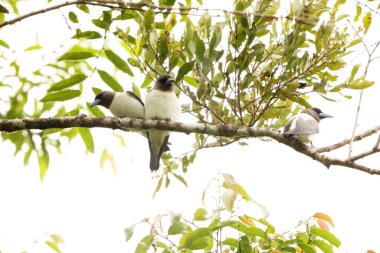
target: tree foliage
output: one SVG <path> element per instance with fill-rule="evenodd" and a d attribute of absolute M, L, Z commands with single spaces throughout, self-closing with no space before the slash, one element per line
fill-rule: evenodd
<path fill-rule="evenodd" d="M 235 181 L 231 174 L 221 174 L 219 179 L 214 180 L 214 184 L 210 183 L 203 193 L 202 198 L 203 203 L 212 187 L 219 187 L 220 196 L 213 196 L 219 200 L 216 207 L 207 209 L 203 207 L 196 209 L 192 218 L 187 218 L 182 215 L 171 215 L 168 222 L 164 215 L 157 216 L 153 222 L 148 218 L 125 229 L 125 235 L 127 242 L 131 239 L 136 226 L 149 225 L 149 234 L 143 237 L 134 252 L 139 253 L 146 252 L 150 249 L 160 252 L 170 253 L 179 252 L 189 253 L 199 249 L 205 252 L 237 252 L 241 253 L 262 252 L 303 252 L 307 253 L 318 252 L 330 253 L 335 251 L 340 246 L 341 242 L 331 231 L 334 226 L 333 220 L 328 215 L 318 212 L 306 220 L 299 223 L 295 228 L 283 233 L 276 231 L 276 228 L 265 219 L 246 214 L 239 210 L 241 201 L 251 203 L 250 209 L 255 209 L 251 206 L 257 206 L 262 212 L 261 216 L 266 216 L 266 209 L 254 201 L 243 187 Z M 220 185 L 215 184 L 220 181 Z"/>
<path fill-rule="evenodd" d="M 98 93 L 102 88 L 123 91 L 131 89 L 139 95 L 150 89 L 157 76 L 164 73 L 175 75 L 184 113 L 189 114 L 199 123 L 227 124 L 240 126 L 278 128 L 282 127 L 288 119 L 302 107 L 309 107 L 308 98 L 310 94 L 317 94 L 330 101 L 338 97 L 350 97 L 346 94 L 345 89 L 363 89 L 375 84 L 360 74 L 360 65 L 354 65 L 350 73 L 344 70 L 347 66 L 344 58 L 362 39 L 371 25 L 371 11 L 365 10 L 358 4 L 354 20 L 359 28 L 353 32 L 346 20 L 350 17 L 345 12 L 345 1 L 340 0 L 333 2 L 324 0 L 283 2 L 271 0 L 233 0 L 232 9 L 211 11 L 202 7 L 202 1 L 147 1 L 135 4 L 122 2 L 93 0 L 89 1 L 78 1 L 59 5 L 69 27 L 70 46 L 64 45 L 64 50 L 49 52 L 55 58 L 31 72 L 25 72 L 18 56 L 6 38 L 0 38 L 0 44 L 4 49 L 1 54 L 2 72 L 0 93 L 10 95 L 0 101 L 2 106 L 0 119 L 75 116 L 82 113 L 98 116 L 105 116 L 99 108 L 91 108 L 82 100 L 86 92 Z M 94 144 L 90 130 L 73 128 L 38 131 L 32 130 L 1 135 L 3 140 L 15 144 L 15 154 L 22 154 L 26 165 L 33 154 L 38 157 L 42 180 L 49 164 L 49 151 L 55 150 L 60 151 L 61 142 L 65 137 L 69 141 L 78 136 L 82 138 L 88 151 L 94 152 Z M 236 142 L 245 144 L 241 138 L 224 136 L 218 137 L 195 133 L 194 150 L 174 159 L 169 152 L 163 156 L 164 170 L 157 189 L 164 178 L 174 177 L 185 183 L 179 171 L 186 172 L 188 167 L 194 160 L 198 150 L 208 147 L 221 146 Z M 7 11 L 18 14 L 18 1 L 8 1 L 2 6 L 0 15 L 1 27 L 10 24 Z M 43 51 L 41 45 L 37 39 L 34 45 L 25 45 L 27 51 Z M 102 83 L 95 82 L 97 73 Z M 42 14 L 43 10 L 32 15 Z M 55 9 L 49 7 L 44 11 Z"/>

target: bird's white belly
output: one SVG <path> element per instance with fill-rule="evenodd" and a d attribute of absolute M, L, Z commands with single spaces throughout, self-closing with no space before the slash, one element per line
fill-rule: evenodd
<path fill-rule="evenodd" d="M 147 94 L 145 104 L 145 118 L 150 119 L 155 119 L 155 118 L 164 120 L 168 119 L 172 121 L 178 121 L 180 114 L 180 109 L 179 105 L 178 100 L 174 92 L 165 92 L 157 90 L 153 90 Z"/>

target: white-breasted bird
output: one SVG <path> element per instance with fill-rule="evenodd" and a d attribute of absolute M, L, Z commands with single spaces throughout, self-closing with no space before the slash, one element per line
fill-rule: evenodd
<path fill-rule="evenodd" d="M 123 92 L 125 93 L 110 91 L 103 91 L 96 95 L 96 96 L 90 107 L 100 105 L 110 110 L 113 115 L 120 118 L 126 117 L 135 118 L 140 118 L 140 119 L 144 118 L 144 112 L 145 110 L 143 101 L 132 91 Z M 147 130 L 139 130 L 129 129 L 129 130 L 137 132 L 147 138 Z M 168 151 L 170 150 L 169 146 L 169 142 L 165 147 L 164 151 Z"/>
<path fill-rule="evenodd" d="M 301 142 L 305 144 L 310 143 L 313 148 L 312 137 L 319 132 L 319 123 L 321 119 L 327 118 L 331 118 L 332 116 L 328 114 L 324 113 L 318 108 L 313 107 L 308 109 L 303 110 L 300 114 L 293 116 L 285 126 L 283 131 L 283 135 L 289 138 L 296 139 Z"/>
<path fill-rule="evenodd" d="M 166 74 L 159 77 L 153 88 L 147 95 L 145 101 L 145 119 L 157 119 L 174 121 L 178 121 L 180 116 L 181 110 L 178 99 L 175 94 L 174 79 L 169 75 Z M 170 132 L 168 131 L 156 130 L 152 129 L 148 131 L 148 140 L 150 152 L 150 167 L 151 171 L 155 171 L 159 169 L 160 161 L 161 156 L 164 151 L 169 139 Z"/>
<path fill-rule="evenodd" d="M 136 94 L 131 91 L 128 91 L 123 93 L 111 91 L 103 91 L 96 95 L 95 99 L 90 106 L 95 106 L 100 105 L 110 110 L 112 114 L 116 117 L 120 117 L 143 118 L 144 116 L 144 104 L 140 98 Z"/>

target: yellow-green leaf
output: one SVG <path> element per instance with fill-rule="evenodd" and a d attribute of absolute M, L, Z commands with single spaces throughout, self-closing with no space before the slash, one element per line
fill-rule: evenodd
<path fill-rule="evenodd" d="M 314 227 L 313 226 L 310 230 L 310 233 L 314 235 L 318 236 L 326 240 L 335 246 L 338 247 L 341 245 L 341 241 L 334 235 L 330 232 L 326 230 L 320 228 Z"/>
<path fill-rule="evenodd" d="M 365 16 L 363 18 L 363 22 L 362 20 L 364 28 L 364 33 L 368 33 L 367 32 L 371 24 L 372 18 L 372 14 L 371 12 L 367 12 Z"/>
<path fill-rule="evenodd" d="M 51 93 L 49 93 L 44 97 L 40 100 L 40 102 L 44 102 L 59 101 L 64 101 L 72 99 L 81 95 L 81 91 L 77 90 L 64 90 L 62 91 Z"/>
<path fill-rule="evenodd" d="M 94 153 L 94 143 L 93 138 L 91 132 L 88 128 L 78 128 L 78 131 L 86 147 L 86 148 L 89 152 Z"/>
<path fill-rule="evenodd" d="M 126 62 L 115 53 L 111 50 L 107 49 L 106 51 L 105 49 L 105 53 L 107 57 L 117 68 L 131 76 L 133 76 L 133 73 Z"/>
<path fill-rule="evenodd" d="M 109 87 L 115 91 L 119 92 L 123 92 L 123 88 L 111 75 L 104 71 L 100 70 L 98 70 L 98 73 L 101 78 Z"/>
<path fill-rule="evenodd" d="M 49 92 L 51 91 L 55 91 L 64 89 L 70 87 L 83 81 L 87 78 L 87 76 L 83 74 L 75 74 L 69 78 L 62 80 L 52 85 L 48 90 Z"/>
<path fill-rule="evenodd" d="M 69 52 L 64 54 L 57 59 L 58 61 L 67 60 L 81 60 L 90 58 L 96 56 L 93 53 L 84 51 L 78 51 L 76 52 Z"/>

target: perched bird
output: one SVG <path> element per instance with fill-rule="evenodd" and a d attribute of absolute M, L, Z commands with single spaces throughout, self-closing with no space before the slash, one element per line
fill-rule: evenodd
<path fill-rule="evenodd" d="M 177 98 L 174 89 L 174 79 L 169 75 L 166 74 L 159 77 L 154 87 L 147 95 L 145 101 L 145 119 L 157 119 L 174 121 L 178 121 L 180 116 L 181 109 Z M 162 154 L 165 150 L 165 148 L 168 142 L 170 132 L 168 131 L 156 130 L 152 129 L 148 131 L 148 140 L 150 152 L 150 167 L 151 171 L 155 171 L 159 169 L 160 159 Z"/>
<path fill-rule="evenodd" d="M 117 92 L 111 91 L 103 91 L 96 95 L 95 99 L 90 106 L 92 107 L 95 106 L 100 105 L 110 110 L 112 114 L 116 117 L 120 117 L 143 118 L 144 116 L 144 104 L 140 98 L 136 94 L 131 91 L 128 91 L 124 93 Z"/>
<path fill-rule="evenodd" d="M 312 139 L 311 141 L 313 135 L 319 133 L 319 123 L 321 119 L 327 118 L 331 118 L 332 116 L 322 112 L 320 109 L 314 107 L 307 109 L 303 110 L 300 114 L 293 116 L 286 125 L 283 131 L 283 135 L 289 138 L 296 139 L 301 142 L 306 144 L 310 143 L 313 148 Z"/>

